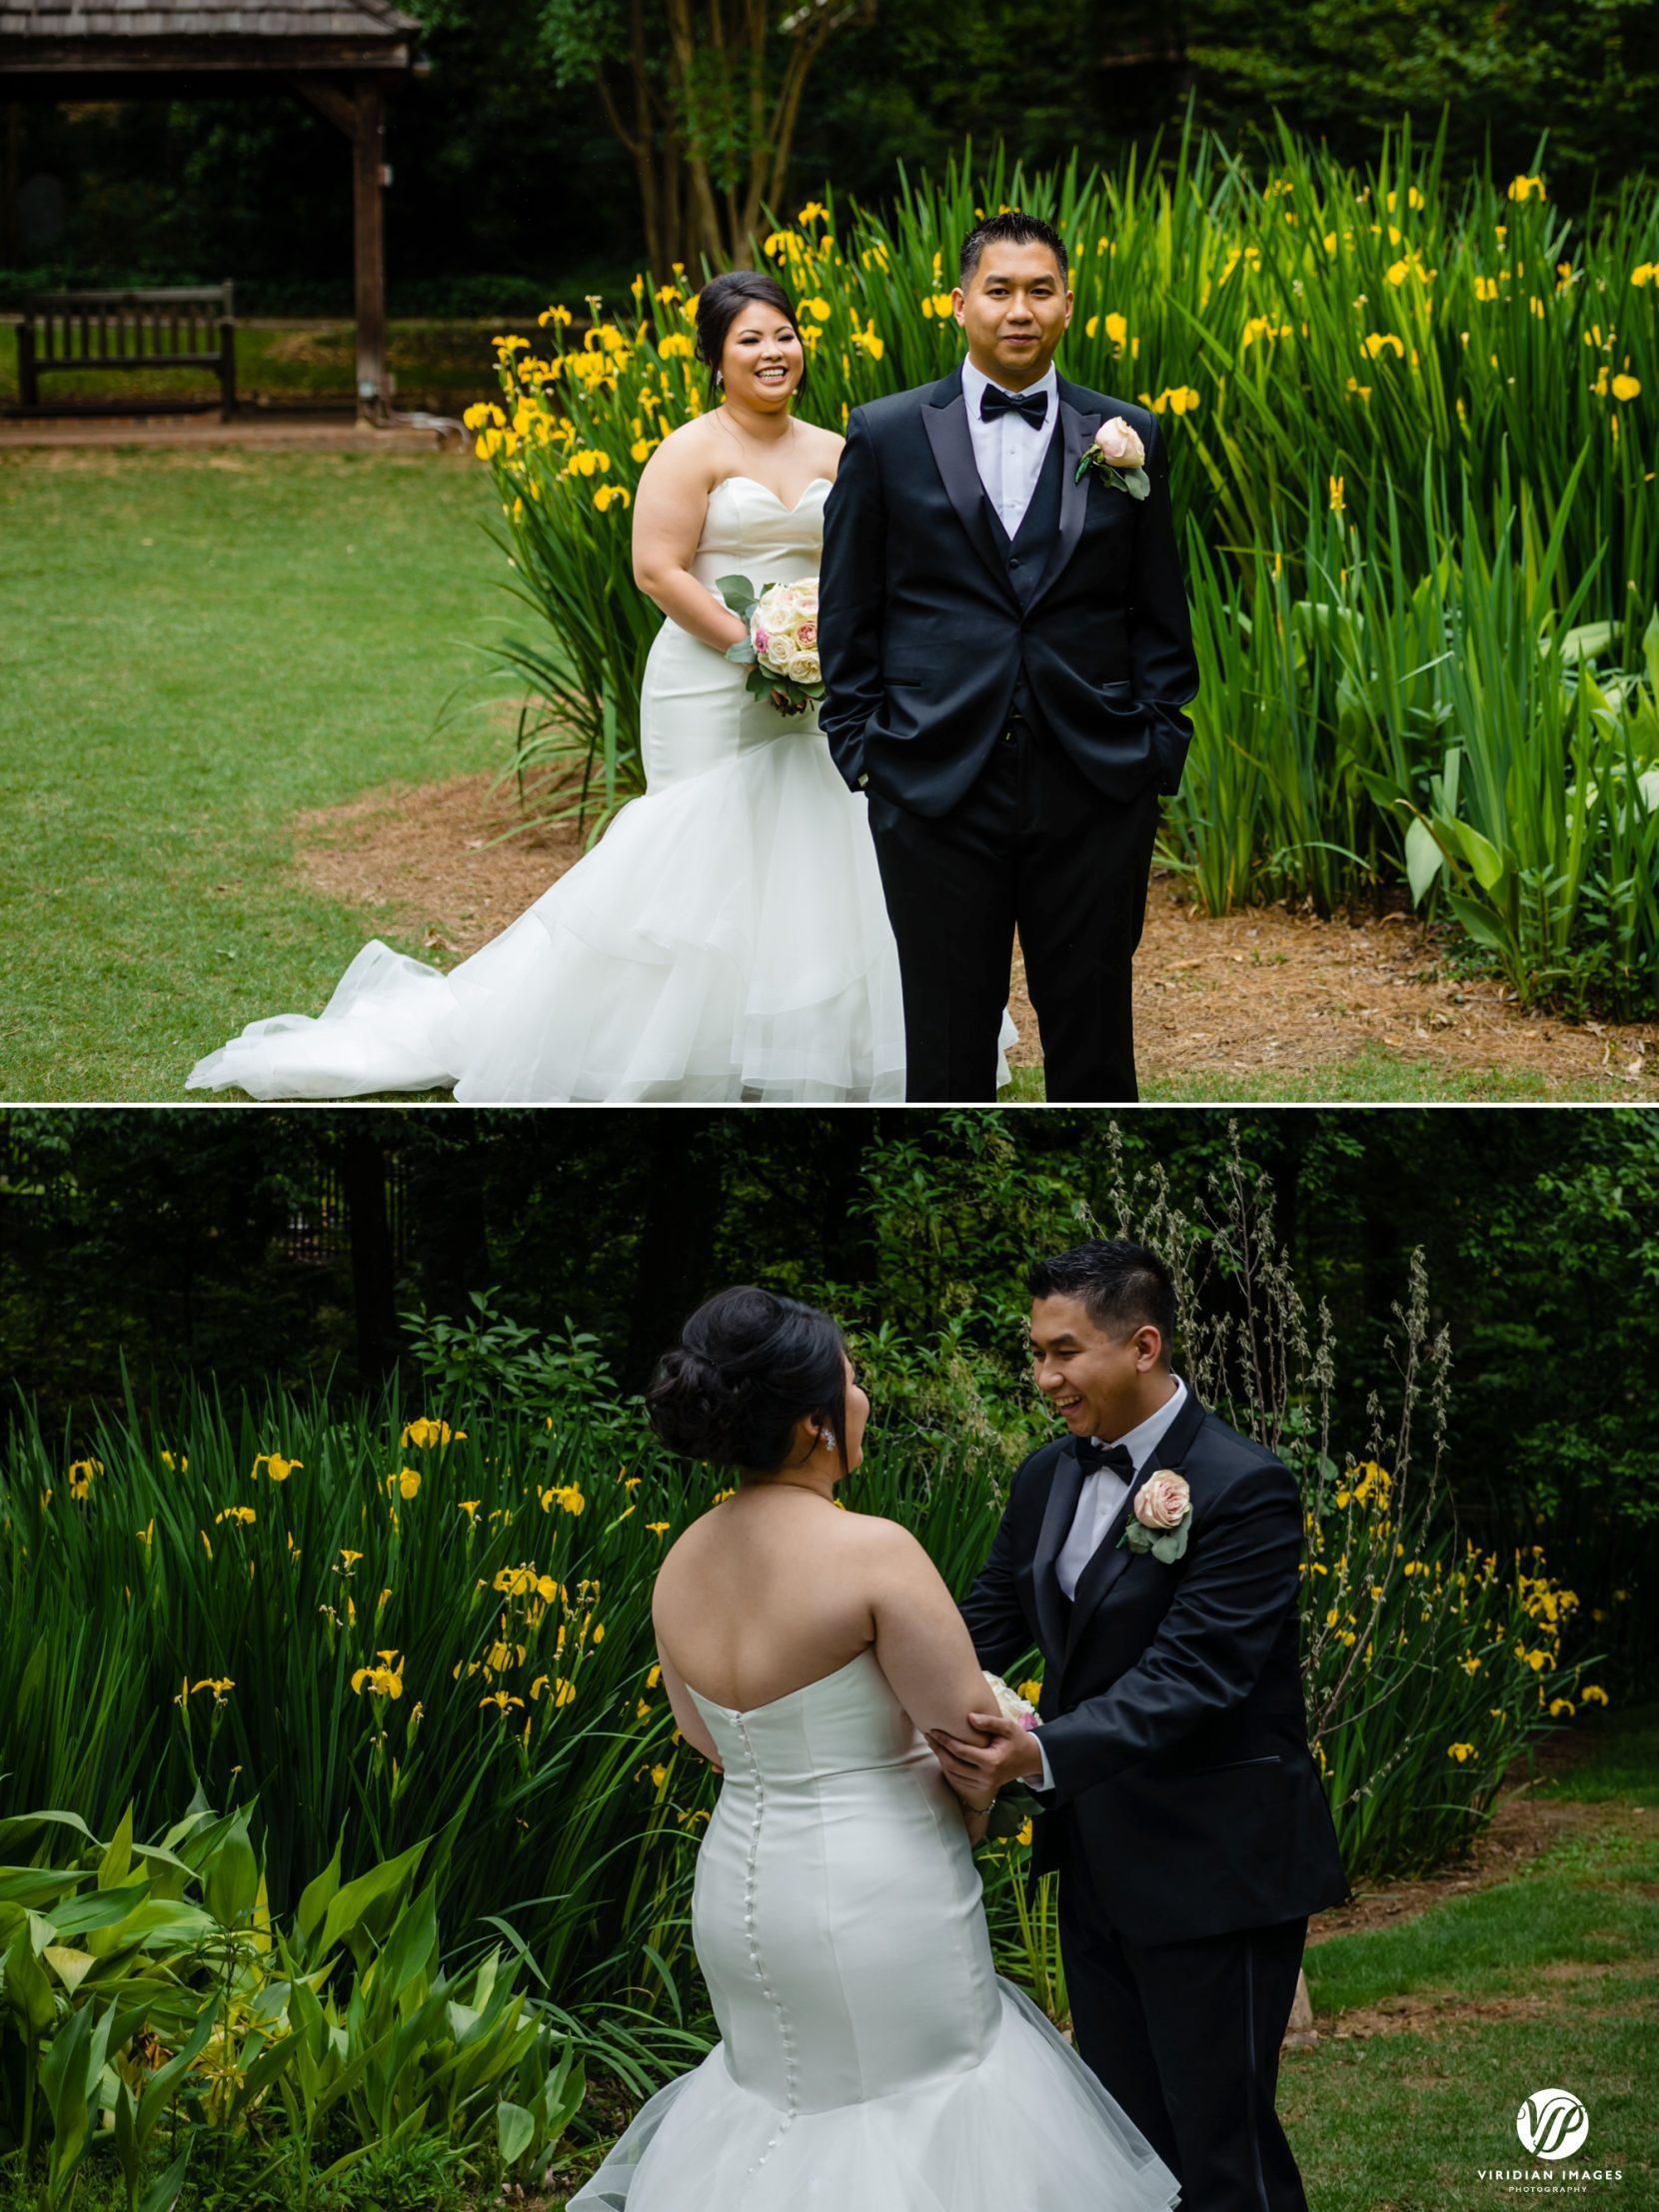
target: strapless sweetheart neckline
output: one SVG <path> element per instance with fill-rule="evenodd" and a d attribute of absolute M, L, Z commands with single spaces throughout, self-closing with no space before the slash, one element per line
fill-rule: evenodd
<path fill-rule="evenodd" d="M 734 1719 L 746 1719 L 789 1702 L 826 1682 L 835 1679 L 865 1659 L 873 1656 L 873 1646 L 865 1646 L 847 1661 L 827 1673 L 775 1698 L 748 1708 L 735 1708 L 727 1706 L 705 1694 L 688 1681 L 687 1686 L 698 1701 Z"/>
<path fill-rule="evenodd" d="M 711 491 L 710 497 L 724 485 L 735 482 L 742 482 L 750 484 L 761 490 L 774 500 L 784 514 L 792 516 L 799 513 L 809 493 L 818 485 L 832 485 L 833 480 L 819 476 L 811 480 L 794 507 L 787 506 L 771 488 L 760 481 L 743 473 L 735 473 L 725 479 L 719 480 Z"/>

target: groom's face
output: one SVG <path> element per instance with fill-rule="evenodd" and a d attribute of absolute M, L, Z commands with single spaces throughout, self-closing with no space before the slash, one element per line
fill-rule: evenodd
<path fill-rule="evenodd" d="M 1022 390 L 1044 377 L 1070 319 L 1072 298 L 1051 249 L 1039 243 L 1020 245 L 986 242 L 965 290 L 957 288 L 953 295 L 954 313 L 967 338 L 969 359 L 982 374 L 1007 390 Z"/>
<path fill-rule="evenodd" d="M 1159 1330 L 1148 1324 L 1123 1337 L 1101 1328 L 1080 1299 L 1057 1295 L 1033 1301 L 1029 1329 L 1034 1383 L 1072 1436 L 1115 1440 L 1146 1418 L 1148 1389 L 1161 1364 L 1162 1348 Z"/>

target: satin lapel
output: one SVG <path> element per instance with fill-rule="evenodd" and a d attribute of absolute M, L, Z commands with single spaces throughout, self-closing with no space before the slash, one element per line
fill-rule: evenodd
<path fill-rule="evenodd" d="M 1135 1497 L 1154 1472 L 1178 1471 L 1205 1418 L 1205 1410 L 1189 1389 L 1187 1398 L 1169 1431 L 1140 1471 L 1079 1578 L 1074 1597 L 1065 1651 L 1065 1663 L 1069 1663 L 1084 1625 L 1104 1601 L 1131 1560 L 1130 1550 L 1119 1542 Z"/>
<path fill-rule="evenodd" d="M 1066 1645 L 1065 1605 L 1054 1568 L 1071 1526 L 1083 1485 L 1073 1446 L 1066 1446 L 1056 1458 L 1033 1563 L 1034 1592 L 1045 1657 L 1051 1661 L 1061 1657 Z"/>
<path fill-rule="evenodd" d="M 975 551 L 1010 601 L 1018 604 L 1007 574 L 1006 557 L 997 548 L 989 521 L 987 504 L 974 458 L 959 370 L 940 382 L 922 412 L 924 426 L 946 493 Z"/>

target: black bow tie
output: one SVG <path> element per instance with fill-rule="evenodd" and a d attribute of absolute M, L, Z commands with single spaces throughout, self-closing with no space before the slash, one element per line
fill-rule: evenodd
<path fill-rule="evenodd" d="M 1000 414 L 1017 413 L 1033 429 L 1040 430 L 1046 420 L 1048 395 L 1044 390 L 1025 396 L 1014 395 L 987 383 L 981 396 L 980 419 L 988 422 Z"/>
<path fill-rule="evenodd" d="M 1080 1472 L 1086 1477 L 1102 1470 L 1109 1470 L 1127 1481 L 1133 1481 L 1134 1463 L 1129 1451 L 1121 1444 L 1103 1444 L 1091 1437 L 1076 1441 L 1075 1452 Z"/>

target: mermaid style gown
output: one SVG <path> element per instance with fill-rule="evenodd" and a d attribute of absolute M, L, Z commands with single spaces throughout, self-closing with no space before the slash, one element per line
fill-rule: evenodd
<path fill-rule="evenodd" d="M 745 690 L 746 671 L 667 619 L 649 652 L 641 705 L 647 793 L 624 807 L 599 843 L 497 937 L 447 973 L 372 940 L 352 961 L 319 1019 L 290 1013 L 256 1021 L 191 1069 L 187 1089 L 239 1088 L 259 1099 L 325 1099 L 452 1087 L 457 1102 L 671 1101 L 897 1101 L 903 1098 L 903 1033 L 898 968 L 861 794 L 850 793 L 832 764 L 814 709 L 789 718 Z M 799 580 L 818 571 L 828 479 L 815 480 L 793 511 L 760 483 L 738 475 L 714 488 L 693 571 L 706 586 L 735 571 L 761 583 Z"/>
<path fill-rule="evenodd" d="M 994 1973 L 977 1873 L 957 1805 L 934 1759 L 867 1649 L 841 1668 L 764 1706 L 734 1711 L 692 1691 L 726 1766 L 718 1807 L 702 1838 L 693 1891 L 693 1936 L 723 2039 L 697 2067 L 650 2098 L 591 2180 L 570 2199 L 570 2212 L 1168 2212 L 1178 2197 L 1177 2181 L 1080 2058 L 1027 1998 Z"/>

